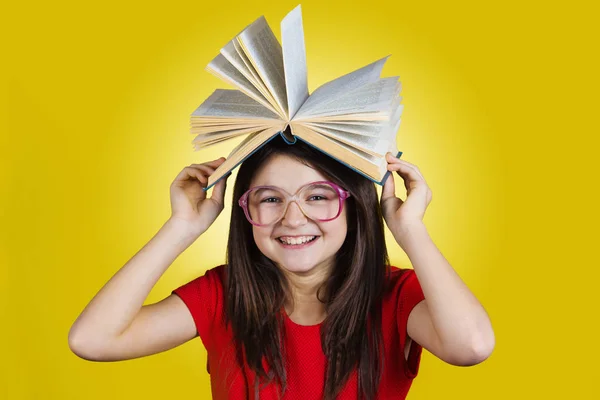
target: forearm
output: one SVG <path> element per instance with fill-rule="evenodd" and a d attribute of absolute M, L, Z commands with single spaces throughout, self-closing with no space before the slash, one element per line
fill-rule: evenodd
<path fill-rule="evenodd" d="M 193 233 L 178 221 L 169 219 L 161 228 L 150 241 L 131 258 L 98 292 L 75 321 L 69 333 L 69 341 L 95 343 L 116 337 L 124 331 L 131 323 L 141 308 L 151 290 L 163 274 L 177 257 L 196 240 L 198 234 Z"/>
<path fill-rule="evenodd" d="M 433 325 L 440 341 L 445 348 L 462 349 L 466 351 L 479 350 L 493 345 L 494 335 L 488 315 L 483 307 L 438 249 L 430 237 L 424 224 L 416 224 L 394 235 L 399 244 L 409 257 L 425 296 Z"/>

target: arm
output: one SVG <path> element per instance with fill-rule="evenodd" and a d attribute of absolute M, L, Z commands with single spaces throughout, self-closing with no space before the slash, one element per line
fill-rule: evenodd
<path fill-rule="evenodd" d="M 391 153 L 387 153 L 388 171 L 395 171 L 403 179 L 407 194 L 406 199 L 402 200 L 395 195 L 394 173 L 390 174 L 383 187 L 381 201 L 383 216 L 397 242 L 407 254 L 412 264 L 424 295 L 425 299 L 415 306 L 408 317 L 407 330 L 409 337 L 441 359 L 455 365 L 473 365 L 485 360 L 492 353 L 495 343 L 494 333 L 487 314 L 479 302 L 443 256 L 430 238 L 423 222 L 424 213 L 432 198 L 432 193 L 418 167 L 404 160 L 400 160 Z"/>
<path fill-rule="evenodd" d="M 144 301 L 158 280 L 172 263 L 199 235 L 193 233 L 180 221 L 170 218 L 152 239 L 114 275 L 94 297 L 72 325 L 68 337 L 69 345 L 73 352 L 82 358 L 99 361 L 110 361 L 133 358 L 155 353 L 177 346 L 195 337 L 196 329 L 193 319 L 183 301 L 175 295 L 171 295 L 159 303 L 143 306 Z"/>
<path fill-rule="evenodd" d="M 71 350 L 82 358 L 103 361 L 122 360 L 152 354 L 175 347 L 197 335 L 195 322 L 186 305 L 177 295 L 172 294 L 159 303 L 143 306 L 144 301 L 156 283 L 173 261 L 203 233 L 207 230 L 224 208 L 223 203 L 227 178 L 215 185 L 210 199 L 202 188 L 207 185 L 208 177 L 226 159 L 222 157 L 217 160 L 185 167 L 177 176 L 170 187 L 172 215 L 155 236 L 111 278 L 90 302 L 76 320 L 70 330 L 68 339 Z"/>
<path fill-rule="evenodd" d="M 451 364 L 464 366 L 478 364 L 490 356 L 495 344 L 495 338 L 489 317 L 480 303 L 440 252 L 431 239 L 424 224 L 416 223 L 394 235 L 398 243 L 404 250 L 410 259 L 426 299 L 415 306 L 409 316 L 407 330 L 410 337 L 439 358 Z"/>

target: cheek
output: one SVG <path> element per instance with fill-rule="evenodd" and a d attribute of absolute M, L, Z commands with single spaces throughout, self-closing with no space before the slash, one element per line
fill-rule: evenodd
<path fill-rule="evenodd" d="M 257 244 L 264 243 L 270 240 L 271 234 L 271 230 L 269 229 L 258 227 L 253 227 L 253 237 L 255 241 Z"/>
<path fill-rule="evenodd" d="M 271 237 L 273 231 L 269 228 L 253 227 L 253 235 L 254 241 L 260 252 L 266 255 L 271 254 L 274 250 L 276 245 Z"/>
<path fill-rule="evenodd" d="M 341 214 L 340 217 L 335 220 L 330 222 L 331 223 L 323 227 L 324 233 L 328 236 L 330 240 L 334 240 L 336 242 L 343 243 L 346 237 L 348 228 L 345 214 Z"/>

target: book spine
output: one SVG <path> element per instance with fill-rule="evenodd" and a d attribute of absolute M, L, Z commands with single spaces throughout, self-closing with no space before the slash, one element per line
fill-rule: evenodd
<path fill-rule="evenodd" d="M 285 129 L 279 132 L 280 135 L 287 144 L 290 145 L 295 144 L 297 140 L 296 136 L 291 133 L 291 130 L 287 132 L 289 132 L 287 135 Z M 288 137 L 289 135 L 289 139 Z"/>
<path fill-rule="evenodd" d="M 354 171 L 365 177 L 378 185 L 383 186 L 389 175 L 392 171 L 387 171 L 383 177 L 381 181 L 374 180 L 369 176 L 358 170 L 354 168 L 348 164 L 333 156 L 299 137 L 292 135 L 294 140 L 292 141 L 289 140 L 284 133 L 284 131 L 280 131 L 267 140 L 232 168 L 231 167 L 231 171 L 238 167 L 238 166 L 253 154 L 272 140 L 279 135 L 281 136 L 288 145 L 292 145 L 296 143 L 298 139 L 302 140 L 305 143 L 316 149 L 321 152 L 327 156 L 332 158 Z M 232 172 L 230 172 L 221 178 L 216 181 L 211 185 L 202 190 L 207 191 L 218 182 L 222 179 L 228 176 Z M 399 151 L 395 157 L 400 158 L 403 153 L 402 151 Z"/>

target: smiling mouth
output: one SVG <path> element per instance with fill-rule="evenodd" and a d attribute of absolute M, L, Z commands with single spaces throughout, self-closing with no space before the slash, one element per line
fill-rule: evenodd
<path fill-rule="evenodd" d="M 311 237 L 311 239 L 302 241 L 288 241 L 290 242 L 281 239 L 281 237 L 277 238 L 276 240 L 280 243 L 287 246 L 299 246 L 307 244 L 313 242 L 321 236 L 316 235 L 310 236 L 308 236 L 308 235 L 304 237 Z"/>

